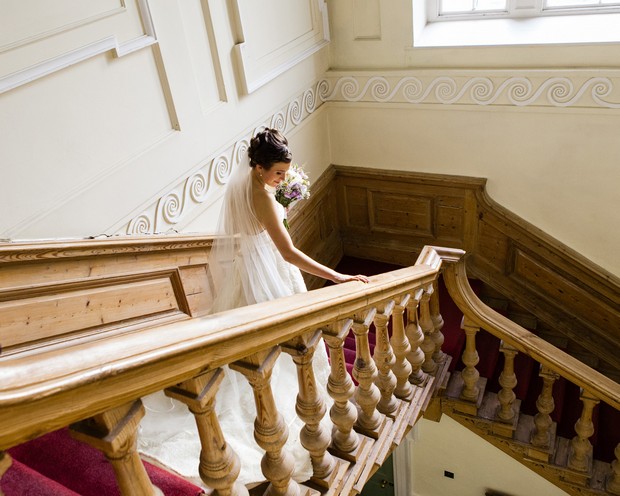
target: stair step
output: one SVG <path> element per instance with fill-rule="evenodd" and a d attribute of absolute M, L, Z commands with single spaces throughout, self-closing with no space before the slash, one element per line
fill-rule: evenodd
<path fill-rule="evenodd" d="M 3 476 L 0 482 L 0 494 L 4 494 L 4 496 L 80 496 L 80 494 L 45 476 L 17 460 L 13 460 L 11 466 Z"/>

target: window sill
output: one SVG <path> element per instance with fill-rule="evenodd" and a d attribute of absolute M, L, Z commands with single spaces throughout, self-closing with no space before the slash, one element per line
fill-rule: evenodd
<path fill-rule="evenodd" d="M 432 22 L 414 29 L 414 48 L 423 47 L 501 46 L 510 45 L 541 45 L 574 44 L 620 43 L 620 13 L 604 14 L 571 15 L 530 18 L 494 19 L 482 19 Z"/>

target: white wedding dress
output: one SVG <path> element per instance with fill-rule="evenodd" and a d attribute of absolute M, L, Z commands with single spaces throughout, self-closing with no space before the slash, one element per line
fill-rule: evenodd
<path fill-rule="evenodd" d="M 240 215 L 253 217 L 251 197 L 245 196 L 246 201 L 239 205 L 239 195 L 250 195 L 251 177 L 247 171 L 241 171 L 228 187 L 221 217 L 225 234 L 236 234 L 233 244 L 225 242 L 212 251 L 210 267 L 217 292 L 212 312 L 217 312 L 307 291 L 299 269 L 284 260 L 266 231 L 254 226 L 237 226 Z M 200 484 L 198 469 L 201 447 L 194 418 L 185 405 L 169 398 L 160 392 L 142 398 L 147 413 L 141 422 L 138 443 L 139 452 L 170 468 L 183 476 Z M 256 414 L 253 392 L 246 379 L 240 374 L 224 366 L 225 377 L 220 386 L 216 398 L 216 411 L 225 439 L 241 460 L 241 472 L 237 480 L 244 484 L 265 481 L 260 465 L 264 452 L 257 444 L 253 437 Z M 295 461 L 294 480 L 301 481 L 308 480 L 313 473 L 308 453 L 301 445 L 299 435 L 304 423 L 296 416 L 295 405 L 298 390 L 297 369 L 289 354 L 281 353 L 273 370 L 271 384 L 277 407 L 288 427 L 288 440 L 284 449 L 293 454 Z M 314 370 L 318 388 L 329 408 L 331 401 L 325 389 L 330 371 L 325 346 L 321 340 L 314 356 Z M 324 428 L 332 431 L 328 414 L 323 420 Z M 285 209 L 277 203 L 282 220 Z"/>

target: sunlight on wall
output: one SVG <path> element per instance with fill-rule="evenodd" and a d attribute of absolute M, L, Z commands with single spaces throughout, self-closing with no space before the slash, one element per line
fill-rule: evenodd
<path fill-rule="evenodd" d="M 439 423 L 421 419 L 409 436 L 406 446 L 413 468 L 413 487 L 408 496 L 479 496 L 484 494 L 485 489 L 493 489 L 505 492 L 511 496 L 566 496 L 566 493 L 497 448 L 444 414 Z M 444 470 L 455 474 L 453 479 L 444 476 Z"/>

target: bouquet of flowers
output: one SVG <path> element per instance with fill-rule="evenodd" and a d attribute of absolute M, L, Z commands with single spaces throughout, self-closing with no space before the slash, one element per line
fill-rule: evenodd
<path fill-rule="evenodd" d="M 275 199 L 287 209 L 293 203 L 297 201 L 309 198 L 310 194 L 310 183 L 307 175 L 304 171 L 302 167 L 294 163 L 290 167 L 286 174 L 285 179 L 276 187 Z M 289 228 L 286 216 L 283 223 L 287 229 Z"/>

